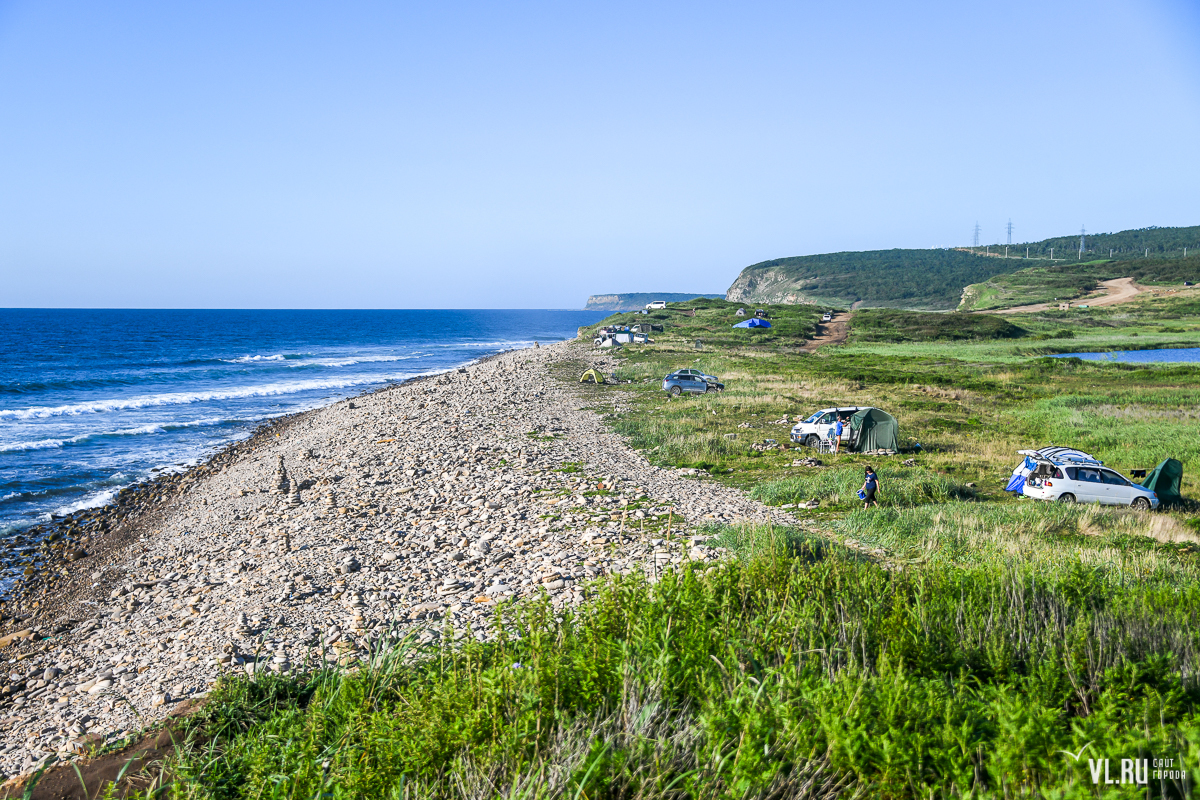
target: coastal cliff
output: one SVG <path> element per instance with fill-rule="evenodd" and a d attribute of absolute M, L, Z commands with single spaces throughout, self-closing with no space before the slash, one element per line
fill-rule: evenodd
<path fill-rule="evenodd" d="M 730 287 L 725 297 L 730 302 L 785 304 L 814 303 L 819 301 L 807 295 L 803 290 L 807 281 L 798 281 L 783 270 L 755 270 L 745 269 Z"/>

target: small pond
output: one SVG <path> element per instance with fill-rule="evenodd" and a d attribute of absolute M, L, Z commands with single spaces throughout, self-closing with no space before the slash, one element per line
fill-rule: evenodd
<path fill-rule="evenodd" d="M 1077 353 L 1056 354 L 1059 358 L 1076 357 L 1086 360 L 1110 361 L 1132 363 L 1162 363 L 1191 362 L 1200 363 L 1200 348 L 1179 348 L 1177 349 L 1166 349 Z"/>

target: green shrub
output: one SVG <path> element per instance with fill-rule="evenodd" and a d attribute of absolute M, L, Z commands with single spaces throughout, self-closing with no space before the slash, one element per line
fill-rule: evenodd
<path fill-rule="evenodd" d="M 173 796 L 201 798 L 729 797 L 862 796 L 889 798 L 1041 794 L 1070 786 L 1091 787 L 1086 766 L 1062 755 L 1088 746 L 1095 757 L 1189 757 L 1200 749 L 1197 678 L 1200 656 L 1200 585 L 1131 577 L 1118 586 L 1075 566 L 928 565 L 918 570 L 887 569 L 828 544 L 815 549 L 805 536 L 760 530 L 734 535 L 754 549 L 723 568 L 670 570 L 653 586 L 637 575 L 611 578 L 581 608 L 555 615 L 546 604 L 533 603 L 506 613 L 492 643 L 388 652 L 353 674 L 324 671 L 294 678 L 235 679 L 221 683 L 194 727 L 216 739 L 182 754 L 171 767 Z"/>

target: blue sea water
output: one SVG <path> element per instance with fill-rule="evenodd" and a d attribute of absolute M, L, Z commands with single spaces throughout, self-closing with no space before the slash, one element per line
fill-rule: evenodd
<path fill-rule="evenodd" d="M 1141 350 L 1058 354 L 1054 357 L 1075 357 L 1085 360 L 1096 360 L 1129 363 L 1193 363 L 1200 362 L 1200 348 L 1178 348 L 1174 349 Z"/>
<path fill-rule="evenodd" d="M 327 404 L 388 383 L 441 371 L 500 351 L 575 337 L 577 327 L 599 321 L 607 312 L 537 310 L 257 311 L 219 310 L 61 310 L 5 309 L 0 310 L 0 533 L 49 519 L 49 515 L 106 503 L 120 488 L 161 471 L 193 464 L 226 443 L 247 436 L 262 420 Z"/>

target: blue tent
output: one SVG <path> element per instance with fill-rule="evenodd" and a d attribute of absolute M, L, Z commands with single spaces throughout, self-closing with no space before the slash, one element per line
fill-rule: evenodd
<path fill-rule="evenodd" d="M 759 327 L 768 328 L 772 327 L 769 321 L 757 318 L 751 318 L 731 326 L 737 328 L 752 328 Z"/>

